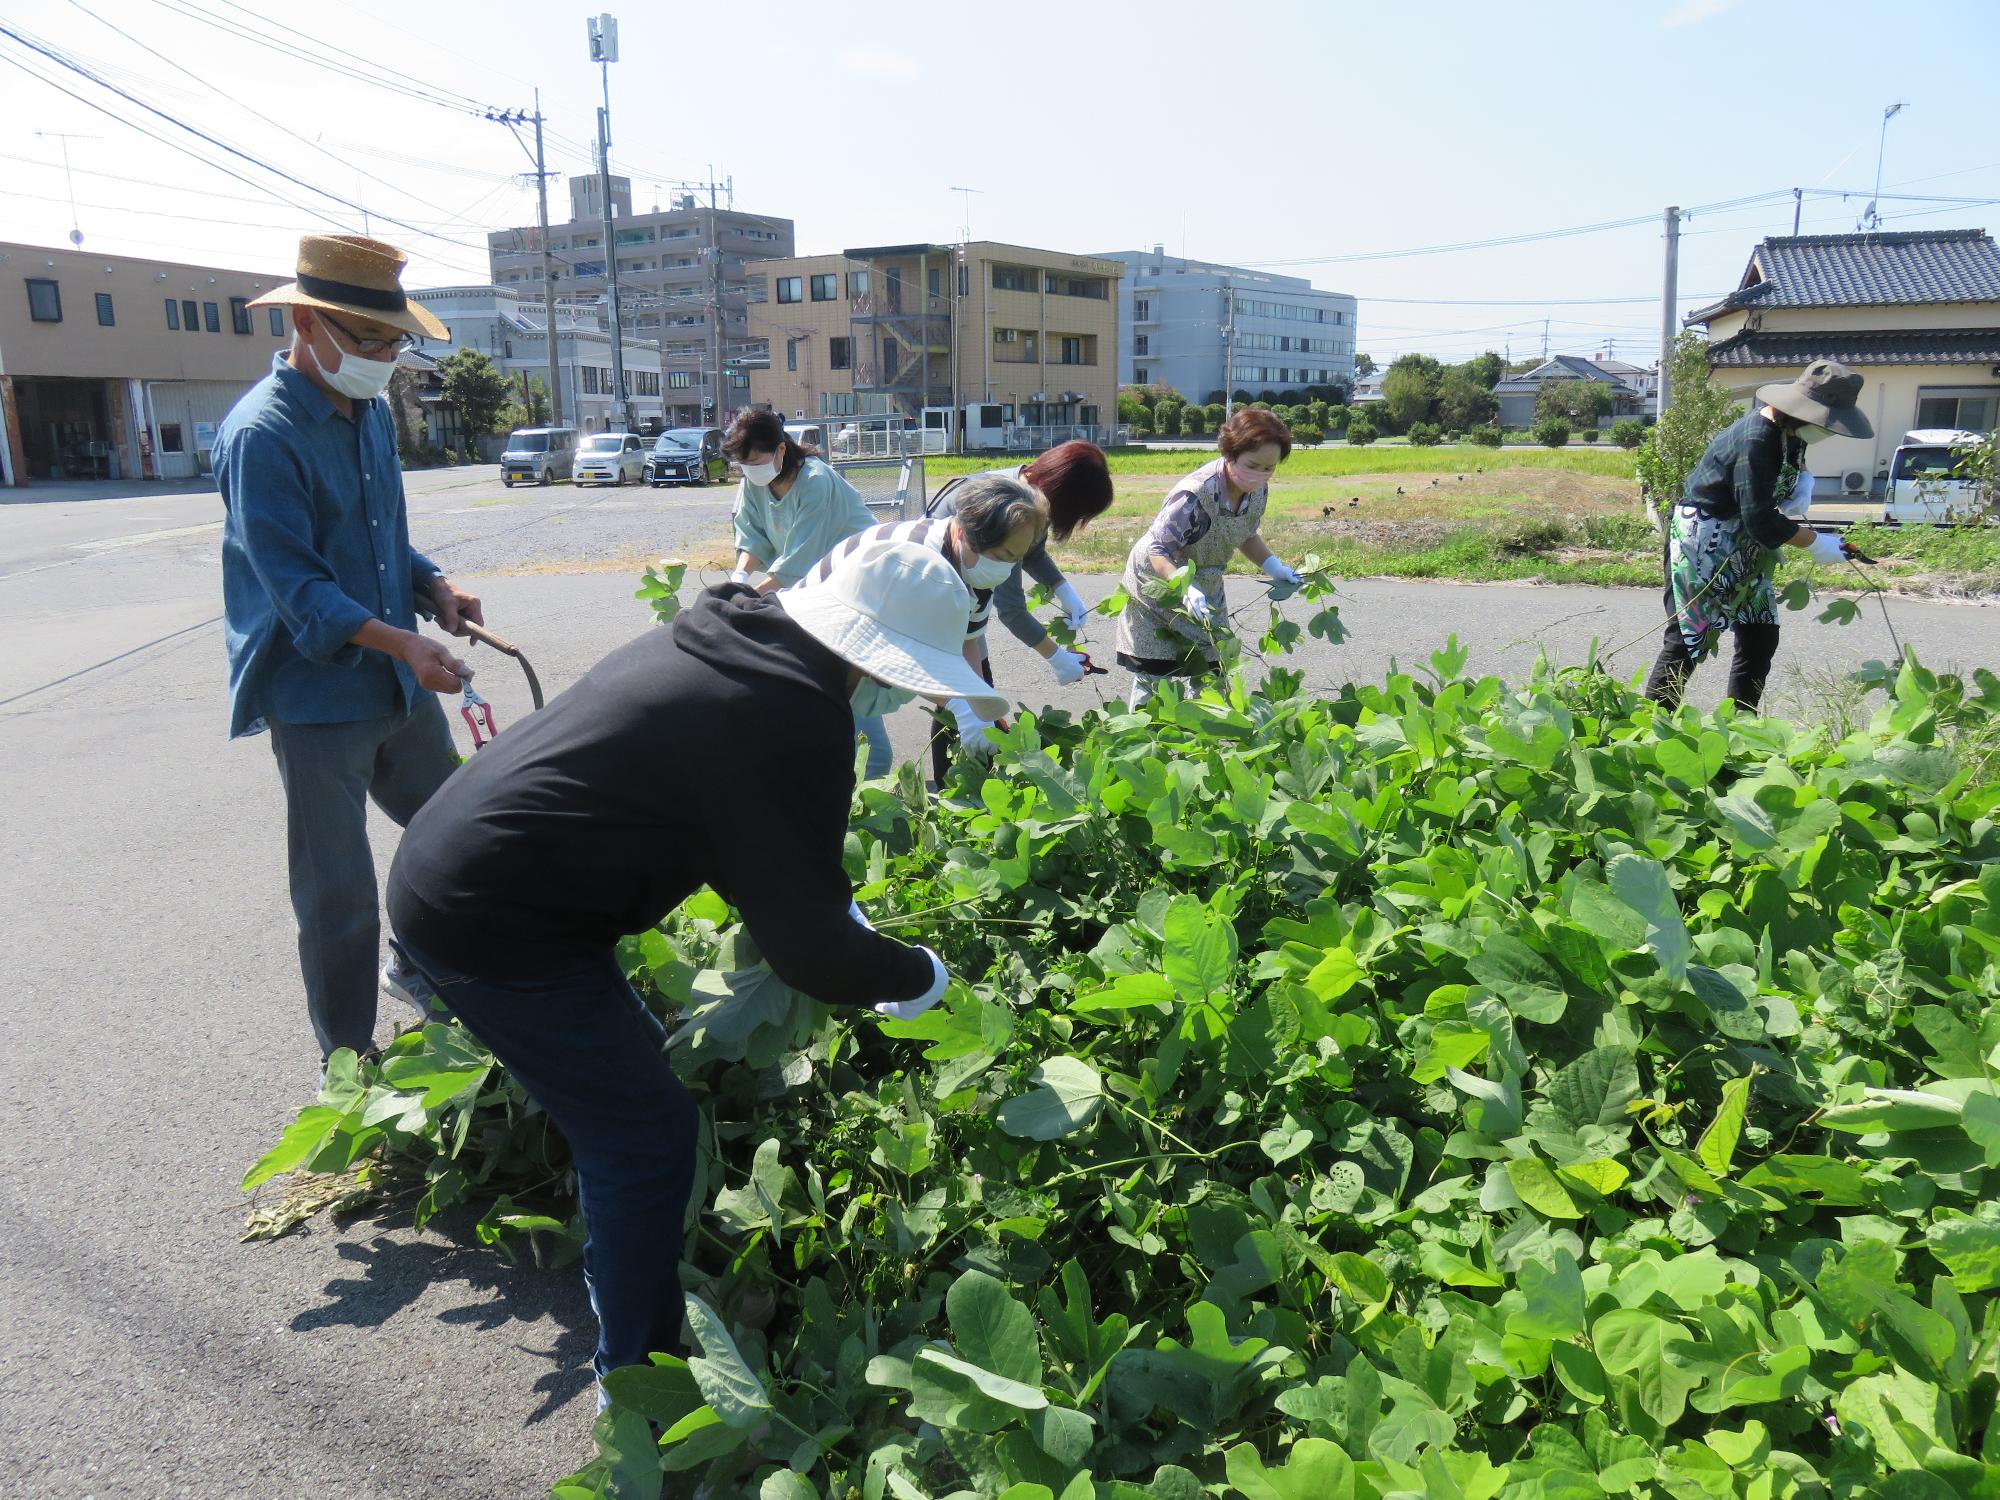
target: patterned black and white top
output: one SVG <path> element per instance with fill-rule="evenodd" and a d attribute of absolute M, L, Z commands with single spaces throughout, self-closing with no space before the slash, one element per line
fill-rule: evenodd
<path fill-rule="evenodd" d="M 894 541 L 915 542 L 937 551 L 959 571 L 963 582 L 961 562 L 952 543 L 952 518 L 944 516 L 883 524 L 857 532 L 840 542 L 793 587 L 808 588 L 824 583 L 840 560 L 870 541 Z M 966 584 L 974 602 L 966 632 L 966 639 L 976 639 L 984 633 L 992 615 L 994 590 L 974 588 Z"/>

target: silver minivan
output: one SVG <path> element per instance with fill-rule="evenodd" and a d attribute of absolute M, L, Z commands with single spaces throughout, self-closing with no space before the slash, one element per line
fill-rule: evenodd
<path fill-rule="evenodd" d="M 503 486 L 511 487 L 518 482 L 545 485 L 570 475 L 574 464 L 578 442 L 577 429 L 546 427 L 517 430 L 509 435 L 501 460 Z"/>

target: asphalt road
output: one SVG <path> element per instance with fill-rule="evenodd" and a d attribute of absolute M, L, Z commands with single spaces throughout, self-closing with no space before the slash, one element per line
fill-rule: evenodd
<path fill-rule="evenodd" d="M 281 791 L 263 740 L 227 741 L 215 495 L 152 490 L 104 500 L 50 487 L 11 493 L 0 518 L 0 755 L 9 793 L 0 805 L 0 970 L 7 1042 L 0 1050 L 0 1495 L 45 1497 L 530 1497 L 589 1456 L 591 1321 L 576 1272 L 519 1271 L 462 1236 L 367 1221 L 245 1247 L 237 1181 L 311 1095 L 316 1061 L 302 1011 L 284 877 Z M 636 558 L 706 547 L 724 534 L 729 492 L 501 491 L 488 469 L 411 476 L 414 541 L 487 599 L 488 621 L 528 651 L 551 693 L 650 620 L 632 594 Z M 1310 679 L 1323 685 L 1418 661 L 1455 632 L 1476 670 L 1521 674 L 1540 648 L 1574 661 L 1589 644 L 1651 634 L 1655 598 L 1639 592 L 1354 582 L 1345 612 L 1354 640 L 1302 653 Z M 2000 611 L 1901 601 L 1891 606 L 1902 636 L 1937 666 L 2000 661 Z M 1776 689 L 1781 701 L 1800 662 L 1822 672 L 1889 653 L 1878 615 L 1852 627 L 1788 626 Z M 1055 692 L 1040 661 L 1005 637 L 996 642 L 996 675 L 1024 699 L 1081 705 L 1124 686 L 1122 675 Z M 513 663 L 474 652 L 504 732 L 528 707 Z M 909 709 L 892 721 L 900 751 L 915 751 L 924 723 Z M 1620 668 L 1642 670 L 1650 640 L 1619 657 Z M 1724 672 L 1710 665 L 1696 682 L 1713 696 Z M 378 823 L 378 859 L 391 853 L 394 829 Z M 1080 579 L 1088 599 L 1112 580 Z"/>

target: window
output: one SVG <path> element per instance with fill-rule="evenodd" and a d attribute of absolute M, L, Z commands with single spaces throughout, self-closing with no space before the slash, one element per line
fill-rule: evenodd
<path fill-rule="evenodd" d="M 195 332 L 200 330 L 198 304 L 193 300 L 184 299 L 181 303 L 182 325 L 185 331 Z"/>
<path fill-rule="evenodd" d="M 992 268 L 992 285 L 995 290 L 1007 290 L 1031 292 L 1037 288 L 1034 272 L 1027 268 L 995 264 Z"/>
<path fill-rule="evenodd" d="M 180 326 L 179 305 L 177 300 L 171 297 L 165 299 L 165 308 L 166 326 L 173 331 L 178 331 Z"/>
<path fill-rule="evenodd" d="M 678 390 L 692 389 L 694 382 L 693 373 L 689 371 L 668 371 L 667 382 L 668 388 Z"/>
<path fill-rule="evenodd" d="M 252 322 L 248 306 L 248 299 L 240 297 L 230 298 L 230 309 L 233 331 L 239 335 L 248 335 L 252 333 Z"/>
<path fill-rule="evenodd" d="M 795 372 L 798 368 L 797 359 L 797 347 L 798 339 L 789 337 L 786 341 L 786 370 Z"/>
<path fill-rule="evenodd" d="M 1094 335 L 1075 336 L 1059 335 L 1059 352 L 1055 362 L 1064 365 L 1083 365 L 1096 363 L 1096 339 Z"/>
<path fill-rule="evenodd" d="M 832 370 L 849 370 L 852 366 L 852 342 L 850 337 L 834 337 L 829 339 L 829 365 Z"/>
<path fill-rule="evenodd" d="M 1916 428 L 1953 428 L 1978 432 L 1991 432 L 1996 426 L 1996 402 L 2000 402 L 2000 386 L 1954 388 L 1946 387 L 1921 388 L 1918 393 Z"/>
<path fill-rule="evenodd" d="M 866 269 L 847 272 L 847 287 L 850 298 L 867 296 L 870 288 L 869 273 Z"/>
<path fill-rule="evenodd" d="M 748 374 L 744 371 L 732 369 L 729 375 L 729 384 L 735 388 L 747 388 L 749 384 Z"/>
<path fill-rule="evenodd" d="M 582 387 L 585 394 L 604 394 L 602 377 L 599 367 L 585 365 L 581 369 Z"/>
<path fill-rule="evenodd" d="M 268 309 L 269 319 L 269 327 L 272 337 L 285 337 L 285 327 L 284 312 L 282 306 L 273 306 Z"/>
<path fill-rule="evenodd" d="M 811 279 L 811 300 L 816 302 L 837 300 L 838 294 L 838 273 L 814 274 Z"/>
<path fill-rule="evenodd" d="M 1150 384 L 1150 373 L 1145 367 L 1137 367 L 1134 372 L 1134 383 L 1141 385 Z"/>
<path fill-rule="evenodd" d="M 1151 321 L 1150 298 L 1136 298 L 1134 304 L 1134 321 Z"/>
<path fill-rule="evenodd" d="M 614 244 L 618 246 L 648 244 L 654 243 L 655 235 L 651 228 L 625 229 L 616 231 L 614 235 Z"/>
<path fill-rule="evenodd" d="M 1135 334 L 1134 339 L 1134 356 L 1144 357 L 1149 354 L 1149 336 L 1144 334 Z"/>
<path fill-rule="evenodd" d="M 26 282 L 31 319 L 38 322 L 61 322 L 62 318 L 59 285 L 56 280 L 44 278 L 27 278 Z"/>
<path fill-rule="evenodd" d="M 1095 426 L 1099 419 L 1099 409 L 1096 405 L 1086 404 L 1079 407 L 1079 422 L 1084 425 Z"/>
<path fill-rule="evenodd" d="M 1048 294 L 1090 298 L 1102 300 L 1107 297 L 1108 282 L 1103 278 L 1060 276 L 1054 273 L 1047 273 L 1045 287 Z"/>
<path fill-rule="evenodd" d="M 160 446 L 163 454 L 179 454 L 184 452 L 182 429 L 179 423 L 170 423 L 164 422 L 159 425 Z"/>
<path fill-rule="evenodd" d="M 220 327 L 219 306 L 214 302 L 205 302 L 203 306 L 204 320 L 206 331 L 213 333 L 218 332 Z"/>
<path fill-rule="evenodd" d="M 100 326 L 115 326 L 114 308 L 112 295 L 108 293 L 96 293 L 95 298 L 97 321 Z"/>
<path fill-rule="evenodd" d="M 942 273 L 940 268 L 933 267 L 928 269 L 927 276 L 927 293 L 932 297 L 942 296 Z"/>
<path fill-rule="evenodd" d="M 962 263 L 958 266 L 957 285 L 957 295 L 962 299 L 969 295 L 969 267 Z"/>
<path fill-rule="evenodd" d="M 803 278 L 795 276 L 777 278 L 776 302 L 783 304 L 794 304 L 803 301 Z"/>

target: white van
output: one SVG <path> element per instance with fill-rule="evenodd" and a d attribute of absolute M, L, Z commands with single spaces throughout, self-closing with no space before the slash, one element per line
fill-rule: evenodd
<path fill-rule="evenodd" d="M 1894 453 L 1884 496 L 1883 520 L 1888 523 L 1919 523 L 1944 524 L 1977 518 L 1992 502 L 1993 496 L 1982 494 L 1979 483 L 1959 476 L 1959 466 L 1971 449 L 1985 440 L 1981 434 L 1964 430 L 1940 428 L 1909 430 Z"/>
<path fill-rule="evenodd" d="M 501 463 L 503 485 L 508 488 L 519 482 L 546 485 L 571 475 L 579 436 L 573 427 L 519 429 L 508 436 Z"/>

